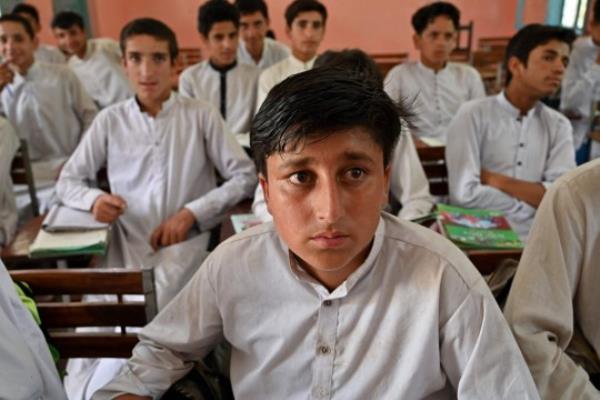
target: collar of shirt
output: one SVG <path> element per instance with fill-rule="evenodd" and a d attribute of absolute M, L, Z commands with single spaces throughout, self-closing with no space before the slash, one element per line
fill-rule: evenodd
<path fill-rule="evenodd" d="M 171 91 L 168 99 L 162 104 L 161 110 L 155 117 L 151 117 L 151 116 L 141 109 L 141 105 L 138 100 L 136 96 L 129 100 L 129 108 L 135 112 L 136 112 L 147 118 L 152 119 L 156 119 L 161 118 L 169 114 L 170 110 L 172 109 L 175 104 L 177 99 L 177 95 L 175 92 Z"/>
<path fill-rule="evenodd" d="M 416 64 L 418 69 L 424 73 L 432 77 L 441 76 L 448 70 L 448 66 L 449 62 L 447 62 L 445 66 L 437 72 L 430 68 L 426 66 L 419 60 Z"/>
<path fill-rule="evenodd" d="M 303 70 L 307 70 L 312 69 L 315 61 L 317 57 L 316 55 L 311 59 L 306 62 L 304 62 L 298 59 L 292 54 L 291 53 L 289 57 L 291 65 L 297 66 L 303 69 Z"/>
<path fill-rule="evenodd" d="M 520 110 L 515 107 L 506 97 L 504 89 L 496 96 L 496 97 L 502 109 L 506 111 L 512 118 L 517 119 L 522 115 Z M 540 107 L 540 102 L 538 101 L 526 114 L 525 118 L 529 118 L 533 116 Z"/>
<path fill-rule="evenodd" d="M 218 66 L 214 64 L 211 60 L 208 60 L 208 65 L 213 69 L 220 73 L 226 73 L 231 70 L 237 66 L 237 60 L 236 60 L 231 64 L 224 66 Z"/>
<path fill-rule="evenodd" d="M 299 265 L 297 258 L 292 252 L 288 250 L 289 254 L 290 268 L 293 275 L 298 279 L 309 283 L 317 292 L 323 300 L 331 300 L 343 298 L 347 295 L 358 282 L 370 272 L 382 248 L 385 230 L 385 221 L 380 217 L 378 225 L 371 244 L 371 248 L 367 257 L 363 263 L 340 285 L 330 293 L 327 289 Z"/>

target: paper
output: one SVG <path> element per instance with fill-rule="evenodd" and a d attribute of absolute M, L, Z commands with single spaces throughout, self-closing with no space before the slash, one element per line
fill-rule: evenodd
<path fill-rule="evenodd" d="M 236 234 L 241 232 L 253 226 L 261 224 L 262 222 L 258 217 L 253 214 L 234 214 L 230 216 L 233 225 L 234 231 Z"/>
<path fill-rule="evenodd" d="M 444 146 L 444 143 L 438 140 L 433 138 L 421 137 L 419 139 L 429 146 L 432 147 L 440 147 Z"/>
<path fill-rule="evenodd" d="M 53 233 L 40 230 L 34 241 L 29 248 L 29 254 L 31 258 L 64 255 L 62 256 L 75 255 L 104 255 L 106 251 L 108 243 L 108 236 L 109 230 L 106 228 L 102 229 L 91 230 L 80 232 L 59 232 Z"/>
<path fill-rule="evenodd" d="M 108 228 L 109 224 L 96 221 L 92 213 L 90 212 L 73 209 L 62 205 L 54 205 L 42 223 L 43 230 L 50 232 L 66 232 L 95 230 Z"/>

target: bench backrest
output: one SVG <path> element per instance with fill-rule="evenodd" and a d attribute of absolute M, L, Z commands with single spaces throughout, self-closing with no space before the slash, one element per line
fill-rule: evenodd
<path fill-rule="evenodd" d="M 31 206 L 34 217 L 39 216 L 39 207 L 31 164 L 31 161 L 29 155 L 27 141 L 21 138 L 21 144 L 14 157 L 11 166 L 11 178 L 14 184 L 18 184 L 27 185 L 31 201 Z"/>
<path fill-rule="evenodd" d="M 445 159 L 445 146 L 436 146 L 434 147 L 421 147 L 417 148 L 417 152 L 422 164 L 425 173 L 429 182 L 430 189 L 430 193 L 435 196 L 446 196 L 449 194 L 448 183 L 448 174 Z"/>

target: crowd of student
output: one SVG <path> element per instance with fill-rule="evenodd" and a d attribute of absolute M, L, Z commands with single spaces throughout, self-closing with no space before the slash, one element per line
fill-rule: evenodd
<path fill-rule="evenodd" d="M 592 130 L 594 101 L 600 100 L 600 1 L 593 6 L 589 37 L 577 38 L 571 29 L 534 24 L 523 27 L 510 39 L 505 56 L 506 83 L 499 94 L 486 97 L 481 77 L 472 66 L 449 61 L 456 42 L 461 12 L 450 3 L 436 1 L 417 10 L 411 19 L 419 59 L 395 66 L 384 79 L 373 60 L 360 50 L 318 52 L 326 31 L 327 8 L 317 0 L 293 0 L 284 12 L 290 48 L 268 37 L 269 16 L 265 0 L 208 0 L 199 7 L 197 22 L 205 60 L 182 71 L 176 93 L 172 88 L 179 48 L 173 30 L 157 19 L 137 18 L 122 28 L 119 41 L 87 38 L 82 17 L 71 11 L 58 12 L 50 23 L 59 48 L 39 44 L 40 21 L 35 7 L 24 3 L 0 18 L 0 244 L 11 243 L 19 218 L 26 218 L 23 196 L 13 186 L 8 172 L 21 138 L 28 143 L 37 188 L 44 210 L 56 203 L 91 212 L 98 221 L 113 223 L 108 255 L 99 259 L 97 267 L 154 267 L 160 314 L 139 333 L 140 341 L 129 360 L 70 359 L 63 389 L 39 331 L 20 303 L 0 262 L 0 366 L 0 397 L 14 399 L 123 399 L 158 398 L 216 347 L 225 342 L 230 346 L 230 378 L 236 398 L 337 399 L 363 398 L 600 399 L 600 323 L 594 305 L 599 304 L 600 219 L 593 213 L 600 201 L 600 161 L 591 161 L 577 169 L 575 155 L 600 156 L 600 148 Z M 408 221 L 428 214 L 435 205 L 412 136 L 445 144 L 451 204 L 502 211 L 526 244 L 503 315 L 483 278 L 460 250 L 435 232 Z M 253 211 L 265 223 L 236 236 L 209 253 L 209 234 L 232 206 L 254 194 Z M 561 113 L 542 102 L 561 89 Z M 96 187 L 96 176 L 105 167 L 111 193 Z M 402 205 L 397 218 L 385 212 L 390 196 Z"/>

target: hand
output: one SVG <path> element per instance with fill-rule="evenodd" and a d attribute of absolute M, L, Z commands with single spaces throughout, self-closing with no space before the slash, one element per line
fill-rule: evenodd
<path fill-rule="evenodd" d="M 97 197 L 92 207 L 92 212 L 96 220 L 100 222 L 111 223 L 115 221 L 119 216 L 123 214 L 127 207 L 126 201 L 118 195 L 104 194 Z"/>
<path fill-rule="evenodd" d="M 150 240 L 150 244 L 155 251 L 159 249 L 159 247 L 169 246 L 186 240 L 188 231 L 190 230 L 196 221 L 195 217 L 189 209 L 183 207 L 182 209 L 159 225 L 152 234 Z"/>
<path fill-rule="evenodd" d="M 14 77 L 14 73 L 9 67 L 7 63 L 2 63 L 4 64 L 0 64 L 0 90 L 4 89 L 5 86 L 13 81 Z"/>

